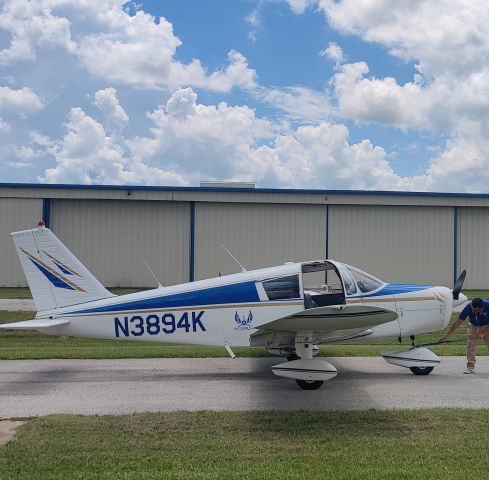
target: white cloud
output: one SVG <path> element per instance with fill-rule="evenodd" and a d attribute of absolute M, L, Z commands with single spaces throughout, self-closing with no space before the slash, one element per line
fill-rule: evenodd
<path fill-rule="evenodd" d="M 390 168 L 385 151 L 367 140 L 351 145 L 348 140 L 348 130 L 345 126 L 323 122 L 315 126 L 302 126 L 291 130 L 286 124 L 278 125 L 257 117 L 250 107 L 232 107 L 223 102 L 215 106 L 206 106 L 198 103 L 196 94 L 191 88 L 177 90 L 165 104 L 147 115 L 154 123 L 149 136 L 126 140 L 130 153 L 126 154 L 106 134 L 102 126 L 78 109 L 72 111 L 67 128 L 68 132 L 59 144 L 56 153 L 57 167 L 46 171 L 43 180 L 54 181 L 77 181 L 87 183 L 110 179 L 112 183 L 152 183 L 195 184 L 202 179 L 225 179 L 255 181 L 259 184 L 285 187 L 385 189 L 404 185 L 417 180 L 400 178 Z"/>
<path fill-rule="evenodd" d="M 300 15 L 298 14 L 303 14 L 307 8 L 317 3 L 317 0 L 285 0 L 289 5 L 289 6 L 294 13 Z"/>
<path fill-rule="evenodd" d="M 280 87 L 258 85 L 257 75 L 243 54 L 231 49 L 221 66 L 210 72 L 199 58 L 183 62 L 177 57 L 181 42 L 168 19 L 149 16 L 137 4 L 125 5 L 123 0 L 4 0 L 0 17 L 0 30 L 11 35 L 0 54 L 0 65 L 21 68 L 36 59 L 35 74 L 46 70 L 45 58 L 61 58 L 83 78 L 79 83 L 84 89 L 89 75 L 92 93 L 78 92 L 81 108 L 72 108 L 63 132 L 54 133 L 59 120 L 47 130 L 33 123 L 23 130 L 16 128 L 15 122 L 43 109 L 45 104 L 66 113 L 74 103 L 57 102 L 59 91 L 48 93 L 38 88 L 46 79 L 40 79 L 35 88 L 19 87 L 14 73 L 0 90 L 0 130 L 3 138 L 13 136 L 12 145 L 1 149 L 13 168 L 25 168 L 42 156 L 54 158 L 55 164 L 38 177 L 42 182 L 194 184 L 203 179 L 252 180 L 263 186 L 310 188 L 344 188 L 487 191 L 489 164 L 489 7 L 480 0 L 425 0 L 404 2 L 336 0 L 286 0 L 292 11 L 298 15 L 315 6 L 322 9 L 331 27 L 385 47 L 395 58 L 415 64 L 412 80 L 402 82 L 393 77 L 373 77 L 366 61 L 344 64 L 349 52 L 332 41 L 321 53 L 338 64 L 324 92 L 300 85 Z M 404 130 L 440 132 L 447 142 L 439 151 L 430 152 L 433 157 L 425 174 L 400 178 L 387 161 L 394 156 L 368 139 L 350 143 L 348 128 L 338 123 L 338 118 L 364 125 L 373 123 Z M 253 108 L 224 102 L 208 105 L 198 103 L 196 89 L 227 93 L 239 87 L 266 108 L 271 106 L 274 120 L 259 116 Z M 140 94 L 146 105 L 157 105 L 156 92 L 142 93 L 133 89 L 161 90 L 164 103 L 147 114 L 147 119 L 135 118 L 134 97 Z M 256 34 L 261 21 L 258 8 L 245 19 Z M 100 122 L 88 115 L 87 97 L 99 111 L 94 114 Z M 59 83 L 67 82 L 60 67 Z"/>
<path fill-rule="evenodd" d="M 0 132 L 8 132 L 12 129 L 11 128 L 10 124 L 9 124 L 2 119 L 0 117 Z"/>
<path fill-rule="evenodd" d="M 46 170 L 38 181 L 51 183 L 164 184 L 183 185 L 194 184 L 206 179 L 253 181 L 270 187 L 403 190 L 446 190 L 450 187 L 457 191 L 473 191 L 484 190 L 489 176 L 483 169 L 489 155 L 489 142 L 480 141 L 479 124 L 466 124 L 464 136 L 449 141 L 446 149 L 434 158 L 426 174 L 403 178 L 394 172 L 389 164 L 387 152 L 367 139 L 350 144 L 348 127 L 323 120 L 316 125 L 292 127 L 286 123 L 277 124 L 259 117 L 247 106 L 231 106 L 223 102 L 216 105 L 198 104 L 196 92 L 189 88 L 177 90 L 166 103 L 147 115 L 153 123 L 148 136 L 129 139 L 109 135 L 102 125 L 89 116 L 81 108 L 73 108 L 70 113 L 64 137 L 55 141 L 31 131 L 31 139 L 41 150 L 16 149 L 20 162 L 15 162 L 15 168 L 26 167 L 29 159 L 37 157 L 42 149 L 55 157 L 56 165 Z M 114 100 L 115 92 L 104 92 L 109 98 Z"/>
<path fill-rule="evenodd" d="M 111 87 L 96 92 L 94 98 L 93 104 L 104 113 L 109 127 L 119 131 L 128 123 L 129 119 L 127 114 L 120 104 L 117 95 L 117 91 Z"/>
<path fill-rule="evenodd" d="M 152 15 L 139 11 L 132 17 L 118 7 L 113 6 L 97 15 L 104 28 L 101 32 L 83 36 L 78 43 L 77 54 L 85 68 L 93 75 L 108 81 L 143 89 L 175 88 L 188 85 L 226 93 L 234 87 L 253 88 L 255 84 L 255 71 L 249 68 L 246 59 L 238 52 L 230 51 L 228 55 L 229 63 L 225 68 L 214 72 L 209 75 L 198 59 L 194 59 L 187 65 L 175 59 L 177 47 L 181 45 L 181 40 L 173 34 L 173 25 L 164 18 L 155 19 Z"/>
<path fill-rule="evenodd" d="M 342 49 L 339 45 L 334 42 L 329 42 L 327 47 L 319 52 L 320 55 L 328 58 L 338 63 L 343 63 L 344 61 L 344 54 Z"/>
<path fill-rule="evenodd" d="M 457 73 L 463 77 L 474 69 L 479 70 L 481 65 L 486 64 L 489 54 L 489 9 L 485 0 L 427 0 L 400 2 L 392 2 L 388 0 L 365 1 L 347 0 L 338 1 L 330 0 L 320 0 L 319 5 L 326 15 L 331 25 L 344 33 L 355 34 L 370 42 L 376 42 L 389 48 L 392 54 L 406 60 L 420 60 L 420 70 L 430 75 L 439 75 L 445 72 Z"/>
<path fill-rule="evenodd" d="M 147 183 L 158 184 L 162 183 L 179 184 L 185 183 L 182 177 L 139 163 L 132 163 L 125 157 L 123 149 L 105 132 L 103 126 L 90 117 L 81 108 L 77 107 L 71 110 L 68 123 L 66 125 L 67 132 L 60 142 L 55 142 L 47 149 L 53 154 L 57 163 L 55 167 L 47 169 L 38 179 L 40 182 L 55 183 L 106 184 Z"/>
<path fill-rule="evenodd" d="M 348 129 L 343 125 L 335 125 L 328 123 L 322 123 L 316 126 L 303 126 L 288 134 L 277 137 L 272 146 L 261 146 L 252 152 L 250 165 L 260 173 L 260 180 L 277 185 L 298 188 L 327 188 L 386 189 L 402 183 L 402 179 L 394 174 L 387 160 L 385 151 L 381 148 L 373 146 L 367 139 L 357 144 L 348 144 Z"/>
<path fill-rule="evenodd" d="M 60 48 L 79 59 L 83 67 L 93 76 L 107 81 L 142 89 L 174 89 L 180 86 L 193 86 L 226 93 L 234 87 L 250 89 L 255 86 L 256 71 L 250 69 L 244 56 L 232 50 L 228 53 L 228 65 L 209 74 L 198 58 L 183 64 L 175 58 L 177 48 L 183 43 L 173 32 L 173 25 L 163 17 L 157 18 L 138 9 L 132 16 L 124 8 L 127 3 L 123 0 L 42 0 L 31 2 L 27 0 L 6 0 L 0 16 L 0 28 L 10 33 L 11 37 L 10 47 L 0 50 L 0 63 L 6 64 L 21 60 L 35 60 L 37 50 L 41 48 Z"/>
<path fill-rule="evenodd" d="M 24 88 L 17 90 L 6 87 L 0 87 L 0 113 L 5 114 L 12 114 L 23 117 L 27 116 L 40 110 L 43 108 L 43 103 L 40 97 L 29 88 L 24 87 Z"/>
<path fill-rule="evenodd" d="M 8 64 L 14 61 L 35 59 L 35 50 L 41 46 L 50 48 L 61 47 L 70 52 L 74 46 L 71 40 L 69 19 L 53 15 L 51 7 L 62 2 L 48 1 L 31 2 L 25 0 L 5 1 L 0 14 L 0 28 L 9 32 L 11 36 L 9 47 L 0 50 L 0 64 Z"/>
<path fill-rule="evenodd" d="M 151 136 L 137 138 L 127 142 L 135 159 L 150 159 L 166 169 L 171 169 L 183 176 L 189 181 L 197 182 L 203 179 L 216 179 L 229 178 L 234 174 L 234 170 L 246 154 L 247 150 L 256 143 L 272 137 L 275 128 L 269 121 L 257 118 L 253 110 L 248 107 L 230 106 L 224 102 L 214 105 L 207 106 L 197 103 L 197 96 L 191 88 L 177 90 L 164 106 L 160 106 L 147 116 L 156 124 L 151 130 Z"/>
<path fill-rule="evenodd" d="M 413 129 L 431 128 L 431 122 L 428 117 L 433 108 L 434 99 L 429 90 L 424 89 L 422 83 L 410 82 L 400 86 L 393 77 L 387 77 L 383 79 L 368 78 L 364 77 L 369 72 L 368 65 L 364 62 L 357 63 L 343 65 L 333 77 L 332 84 L 335 96 L 338 103 L 338 111 L 341 116 L 351 119 L 358 123 L 367 123 L 372 122 L 404 129 L 415 128 Z"/>
<path fill-rule="evenodd" d="M 24 162 L 18 161 L 20 162 L 7 162 L 7 165 L 13 168 L 20 169 L 33 167 L 33 164 L 29 162 Z"/>
<path fill-rule="evenodd" d="M 330 119 L 334 110 L 331 104 L 331 98 L 325 93 L 316 91 L 309 88 L 298 86 L 293 87 L 280 88 L 267 88 L 261 87 L 254 90 L 254 95 L 263 102 L 273 106 L 275 108 L 284 112 L 289 120 L 308 123 L 316 123 Z"/>
<path fill-rule="evenodd" d="M 261 19 L 259 7 L 256 7 L 250 14 L 245 17 L 245 21 L 250 25 L 251 29 L 249 33 L 248 32 L 248 37 L 253 41 L 251 42 L 256 42 L 258 38 L 258 31 L 261 26 Z"/>
<path fill-rule="evenodd" d="M 378 0 L 372 2 L 320 0 L 319 7 L 325 14 L 330 25 L 343 33 L 357 35 L 367 42 L 374 42 L 387 48 L 391 54 L 405 61 L 415 61 L 417 72 L 412 81 L 401 85 L 393 78 L 367 78 L 368 68 L 365 62 L 346 65 L 332 77 L 332 87 L 337 99 L 339 115 L 362 123 L 376 122 L 392 128 L 443 131 L 448 138 L 444 149 L 432 160 L 425 175 L 416 178 L 414 185 L 424 189 L 466 191 L 487 191 L 487 180 L 484 172 L 489 171 L 489 90 L 489 8 L 486 1 L 444 0 L 425 0 L 393 3 L 387 0 Z"/>

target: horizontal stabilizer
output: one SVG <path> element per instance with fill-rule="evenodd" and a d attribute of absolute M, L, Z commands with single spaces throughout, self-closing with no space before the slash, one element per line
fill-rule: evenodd
<path fill-rule="evenodd" d="M 398 319 L 398 314 L 393 311 L 377 307 L 360 305 L 339 305 L 314 308 L 303 310 L 292 315 L 278 319 L 257 327 L 260 332 L 267 331 L 283 331 L 295 332 L 299 331 L 322 332 L 329 332 L 341 330 L 360 329 L 367 329 L 374 326 L 392 321 Z"/>
<path fill-rule="evenodd" d="M 0 325 L 0 329 L 26 330 L 39 330 L 39 331 L 51 328 L 56 327 L 70 323 L 70 321 L 65 319 L 61 320 L 51 319 L 44 319 L 40 320 L 34 320 L 22 321 L 6 324 Z"/>

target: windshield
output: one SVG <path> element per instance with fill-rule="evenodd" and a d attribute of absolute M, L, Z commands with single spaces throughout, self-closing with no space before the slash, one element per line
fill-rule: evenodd
<path fill-rule="evenodd" d="M 352 275 L 348 269 L 343 265 L 342 264 L 338 264 L 337 266 L 344 284 L 346 294 L 348 295 L 352 295 L 358 292 L 357 291 L 357 290 L 354 279 Z"/>
<path fill-rule="evenodd" d="M 382 286 L 383 282 L 375 277 L 354 267 L 347 265 L 347 268 L 353 277 L 359 290 L 363 293 L 370 292 L 379 288 Z"/>

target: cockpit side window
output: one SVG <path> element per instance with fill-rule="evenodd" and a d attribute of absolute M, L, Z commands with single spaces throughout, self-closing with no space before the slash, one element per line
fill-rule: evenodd
<path fill-rule="evenodd" d="M 340 272 L 344 285 L 346 294 L 348 295 L 352 295 L 358 292 L 357 291 L 357 290 L 353 276 L 347 268 L 341 265 L 337 265 Z"/>
<path fill-rule="evenodd" d="M 267 280 L 261 282 L 267 295 L 269 300 L 278 300 L 287 299 L 300 298 L 299 277 L 298 275 L 292 275 L 288 276 Z"/>
<path fill-rule="evenodd" d="M 378 279 L 372 276 L 353 267 L 347 267 L 353 276 L 355 280 L 359 290 L 363 293 L 371 292 L 371 291 L 375 290 L 381 286 L 382 282 Z"/>

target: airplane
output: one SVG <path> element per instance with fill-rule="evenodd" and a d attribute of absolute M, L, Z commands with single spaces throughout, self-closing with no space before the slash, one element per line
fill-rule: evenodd
<path fill-rule="evenodd" d="M 305 390 L 315 390 L 338 373 L 337 369 L 324 359 L 315 357 L 319 350 L 318 345 L 376 339 L 410 337 L 413 347 L 402 351 L 380 352 L 387 362 L 410 369 L 414 375 L 428 375 L 440 362 L 439 357 L 425 347 L 415 345 L 415 335 L 443 329 L 448 325 L 453 309 L 468 301 L 461 291 L 466 272 L 462 272 L 453 289 L 437 286 L 387 283 L 355 267 L 331 259 L 300 262 L 287 262 L 282 265 L 222 276 L 118 296 L 110 293 L 41 220 L 37 228 L 10 233 L 38 311 L 35 319 L 0 325 L 0 329 L 35 330 L 50 335 L 169 343 L 223 346 L 231 357 L 235 357 L 232 347 L 241 346 L 261 346 L 273 354 L 284 357 L 286 361 L 270 367 L 275 375 L 295 380 L 298 386 Z"/>

